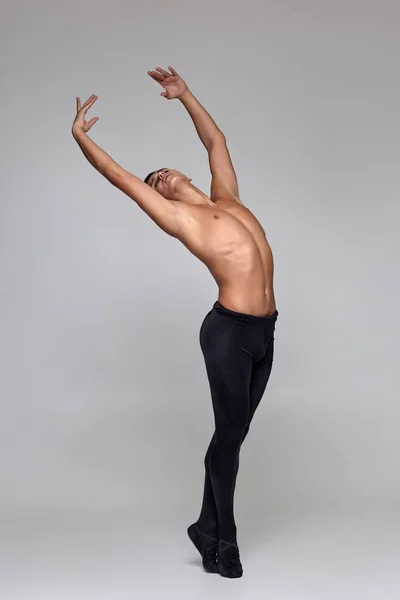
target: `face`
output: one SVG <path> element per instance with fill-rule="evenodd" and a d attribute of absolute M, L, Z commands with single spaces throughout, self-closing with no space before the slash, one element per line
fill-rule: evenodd
<path fill-rule="evenodd" d="M 191 178 L 178 171 L 173 169 L 164 168 L 157 171 L 153 174 L 148 182 L 148 184 L 166 198 L 171 200 L 176 199 L 176 192 L 181 190 L 184 187 L 190 185 Z"/>

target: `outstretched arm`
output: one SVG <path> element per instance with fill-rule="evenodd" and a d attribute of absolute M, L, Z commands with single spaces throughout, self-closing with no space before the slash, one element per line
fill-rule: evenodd
<path fill-rule="evenodd" d="M 156 81 L 161 84 L 166 91 L 160 94 L 168 100 L 178 98 L 187 110 L 195 126 L 197 132 L 206 149 L 209 150 L 211 145 L 215 139 L 223 138 L 224 135 L 210 115 L 191 92 L 186 83 L 173 68 L 169 66 L 171 73 L 158 67 L 156 71 L 149 71 L 148 74 Z"/>
<path fill-rule="evenodd" d="M 156 71 L 147 72 L 153 79 L 162 85 L 165 90 L 161 95 L 168 99 L 178 98 L 187 110 L 195 126 L 197 132 L 208 153 L 209 163 L 212 179 L 210 194 L 212 199 L 216 201 L 221 199 L 232 201 L 232 197 L 241 204 L 236 174 L 231 159 L 225 136 L 210 115 L 188 88 L 185 82 L 173 68 L 169 66 L 171 73 L 158 67 Z"/>
<path fill-rule="evenodd" d="M 160 228 L 173 237 L 177 237 L 180 232 L 180 226 L 179 211 L 177 207 L 166 199 L 153 188 L 144 183 L 144 181 L 124 169 L 115 161 L 86 134 L 99 117 L 94 117 L 87 123 L 84 117 L 87 111 L 96 101 L 97 96 L 93 95 L 82 105 L 77 97 L 77 114 L 72 127 L 72 134 L 88 161 L 107 179 L 136 202 L 139 206 Z"/>
<path fill-rule="evenodd" d="M 77 142 L 86 158 L 92 165 L 97 170 L 109 180 L 114 169 L 119 165 L 88 136 L 87 133 L 98 119 L 98 117 L 94 117 L 88 122 L 83 118 L 87 111 L 99 97 L 93 94 L 81 107 L 80 97 L 77 97 L 77 114 L 72 127 L 72 135 Z"/>

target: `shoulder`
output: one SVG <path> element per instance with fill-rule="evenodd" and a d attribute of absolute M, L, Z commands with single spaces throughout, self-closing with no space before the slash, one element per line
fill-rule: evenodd
<path fill-rule="evenodd" d="M 229 191 L 225 189 L 219 189 L 218 192 L 211 196 L 211 200 L 213 201 L 216 206 L 220 206 L 222 208 L 226 207 L 239 206 L 244 206 L 243 202 L 240 200 L 239 195 L 234 194 Z"/>

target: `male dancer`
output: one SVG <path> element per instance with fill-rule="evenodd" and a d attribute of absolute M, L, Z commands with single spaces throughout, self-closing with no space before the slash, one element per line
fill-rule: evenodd
<path fill-rule="evenodd" d="M 144 181 L 122 168 L 86 135 L 98 117 L 86 122 L 84 116 L 97 98 L 94 94 L 82 105 L 77 97 L 77 114 L 71 131 L 89 162 L 115 186 L 132 198 L 152 220 L 168 234 L 179 240 L 206 265 L 217 284 L 219 291 L 218 298 L 202 323 L 199 338 L 210 386 L 215 424 L 215 430 L 204 459 L 205 477 L 202 506 L 198 520 L 187 528 L 188 535 L 200 553 L 204 569 L 230 578 L 242 576 L 243 570 L 240 559 L 234 515 L 234 494 L 239 464 L 239 453 L 256 409 L 264 393 L 271 371 L 274 352 L 274 331 L 278 313 L 275 302 L 273 285 L 274 265 L 272 252 L 263 228 L 255 217 L 239 198 L 238 184 L 224 135 L 175 70 L 169 65 L 170 73 L 160 68 L 147 73 L 166 90 L 160 94 L 167 99 L 179 99 L 189 113 L 201 140 L 207 150 L 212 178 L 210 197 L 192 184 L 192 180 L 177 170 L 164 168 L 151 172 Z"/>

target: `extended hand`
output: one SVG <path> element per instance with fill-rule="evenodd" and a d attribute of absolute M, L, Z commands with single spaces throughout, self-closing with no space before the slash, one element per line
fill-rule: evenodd
<path fill-rule="evenodd" d="M 81 102 L 79 97 L 76 98 L 77 105 L 76 103 L 77 114 L 75 118 L 74 122 L 72 126 L 72 134 L 78 131 L 82 131 L 85 133 L 90 130 L 94 123 L 100 118 L 94 116 L 88 123 L 84 118 L 87 111 L 94 103 L 97 100 L 98 96 L 93 93 L 81 107 Z"/>
<path fill-rule="evenodd" d="M 160 72 L 153 71 L 149 71 L 148 74 L 156 81 L 167 91 L 159 94 L 169 100 L 171 99 L 178 98 L 182 93 L 188 89 L 185 82 L 173 68 L 169 66 L 170 73 L 158 67 L 156 69 Z"/>

